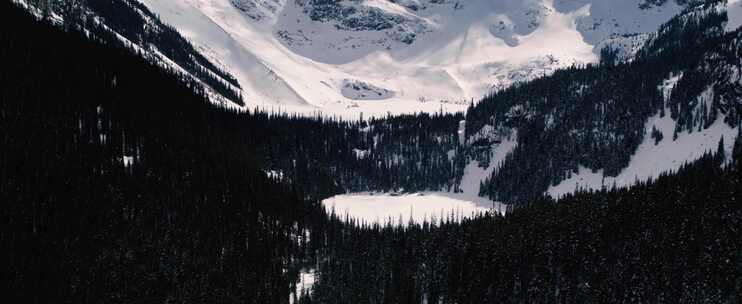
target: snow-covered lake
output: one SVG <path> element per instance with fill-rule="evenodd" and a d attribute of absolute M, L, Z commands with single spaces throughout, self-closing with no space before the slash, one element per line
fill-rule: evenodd
<path fill-rule="evenodd" d="M 339 195 L 323 200 L 323 204 L 328 211 L 334 209 L 336 214 L 344 218 L 346 214 L 351 218 L 367 222 L 386 223 L 390 221 L 396 225 L 401 217 L 403 225 L 411 219 L 415 222 L 420 223 L 426 220 L 430 221 L 432 217 L 438 220 L 453 215 L 459 218 L 467 217 L 493 209 L 493 204 L 482 199 L 470 198 L 465 195 L 441 192 L 424 192 L 426 193 L 402 194 L 376 193 L 359 193 Z M 499 208 L 500 204 L 495 204 L 495 211 Z"/>

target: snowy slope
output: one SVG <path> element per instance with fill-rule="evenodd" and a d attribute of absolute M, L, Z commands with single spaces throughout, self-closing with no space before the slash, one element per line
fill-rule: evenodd
<path fill-rule="evenodd" d="M 468 139 L 468 145 L 482 138 L 487 138 L 489 142 L 498 142 L 484 148 L 483 152 L 488 154 L 489 164 L 481 164 L 476 160 L 471 160 L 464 169 L 464 173 L 460 183 L 461 196 L 466 197 L 478 203 L 478 205 L 491 205 L 500 212 L 504 212 L 504 206 L 499 203 L 495 203 L 483 197 L 479 197 L 480 184 L 487 178 L 491 176 L 493 172 L 518 145 L 517 134 L 500 134 L 494 130 L 491 126 L 485 126 L 479 132 Z"/>
<path fill-rule="evenodd" d="M 726 30 L 729 31 L 735 30 L 742 26 L 742 0 L 728 0 L 727 7 L 727 12 L 729 20 L 726 26 Z"/>
<path fill-rule="evenodd" d="M 632 156 L 628 167 L 623 170 L 617 177 L 605 177 L 601 171 L 595 172 L 583 167 L 579 167 L 579 173 L 555 186 L 550 187 L 547 193 L 553 197 L 558 198 L 579 189 L 584 190 L 599 190 L 604 187 L 609 189 L 613 187 L 629 187 L 640 181 L 656 178 L 661 174 L 675 172 L 683 165 L 695 161 L 708 152 L 715 152 L 722 137 L 724 138 L 726 156 L 731 154 L 734 142 L 739 132 L 736 128 L 732 128 L 723 122 L 723 117 L 718 119 L 713 125 L 704 131 L 689 133 L 685 132 L 678 134 L 678 138 L 673 141 L 672 135 L 676 123 L 668 115 L 662 118 L 658 116 L 650 119 L 647 123 L 647 133 L 644 140 L 639 147 L 636 153 Z M 652 129 L 654 125 L 665 134 L 663 140 L 656 144 L 649 134 Z"/>
<path fill-rule="evenodd" d="M 201 9 L 206 9 L 206 7 L 199 7 L 201 1 L 145 0 L 140 1 L 159 14 L 162 19 L 176 27 L 183 35 L 191 40 L 200 50 L 203 54 L 220 63 L 233 73 L 243 88 L 243 99 L 248 100 L 269 100 L 276 104 L 281 105 L 285 104 L 296 105 L 306 104 L 302 98 L 298 95 L 268 66 L 235 39 L 233 35 L 209 18 Z M 223 5 L 227 8 L 233 9 L 229 2 L 224 1 Z M 216 3 L 221 1 L 212 1 Z"/>
<path fill-rule="evenodd" d="M 705 129 L 693 132 L 684 131 L 677 134 L 677 138 L 672 138 L 677 123 L 668 114 L 664 116 L 657 114 L 646 121 L 644 139 L 630 160 L 629 165 L 617 177 L 605 177 L 602 171 L 594 172 L 584 167 L 579 168 L 579 172 L 555 186 L 551 186 L 546 192 L 551 196 L 557 198 L 577 190 L 598 190 L 602 188 L 623 187 L 628 187 L 640 181 L 656 178 L 663 173 L 670 173 L 676 171 L 683 165 L 694 161 L 702 157 L 705 153 L 718 151 L 720 141 L 723 137 L 725 155 L 731 155 L 735 141 L 739 133 L 738 128 L 733 128 L 724 122 L 724 116 L 720 115 L 715 122 Z M 658 88 L 667 100 L 678 81 L 683 74 L 670 77 Z M 713 98 L 713 90 L 709 89 L 699 97 L 699 104 L 710 103 Z M 659 130 L 662 134 L 662 140 L 656 142 L 651 135 L 653 129 Z M 667 108 L 666 113 L 671 112 Z"/>
<path fill-rule="evenodd" d="M 335 2 L 308 0 L 140 0 L 165 21 L 172 24 L 201 48 L 203 53 L 227 67 L 241 84 L 248 107 L 278 108 L 289 111 L 310 112 L 321 111 L 329 115 L 355 116 L 362 112 L 367 114 L 405 113 L 423 111 L 462 111 L 472 99 L 476 100 L 492 90 L 553 72 L 556 68 L 597 60 L 598 46 L 612 35 L 651 31 L 682 8 L 670 1 L 659 7 L 639 9 L 640 0 L 617 1 L 605 0 L 474 0 L 464 1 L 442 0 L 347 0 Z M 348 92 L 347 83 L 362 83 L 373 89 L 372 95 Z"/>

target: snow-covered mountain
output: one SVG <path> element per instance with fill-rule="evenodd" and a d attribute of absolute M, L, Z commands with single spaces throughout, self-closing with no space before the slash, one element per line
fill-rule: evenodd
<path fill-rule="evenodd" d="M 662 23 L 680 11 L 686 1 L 608 0 L 264 0 L 139 0 L 166 22 L 173 25 L 196 45 L 203 54 L 226 67 L 239 81 L 248 107 L 263 107 L 305 112 L 321 111 L 331 115 L 355 116 L 359 113 L 378 114 L 426 111 L 458 111 L 490 92 L 518 82 L 549 74 L 559 68 L 598 61 L 601 48 L 608 46 L 621 49 L 620 54 L 627 59 L 643 42 L 643 33 L 653 31 Z"/>

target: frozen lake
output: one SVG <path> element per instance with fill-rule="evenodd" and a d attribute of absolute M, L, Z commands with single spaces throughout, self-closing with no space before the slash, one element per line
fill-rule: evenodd
<path fill-rule="evenodd" d="M 436 220 L 447 217 L 453 214 L 462 217 L 470 217 L 475 214 L 487 211 L 494 207 L 491 202 L 458 194 L 439 192 L 427 192 L 425 193 L 403 194 L 398 195 L 386 193 L 359 193 L 339 195 L 323 200 L 323 204 L 328 211 L 334 209 L 336 214 L 344 218 L 346 214 L 350 217 L 367 222 L 385 223 L 391 221 L 396 224 L 401 217 L 403 225 L 411 219 L 418 223 L 435 218 Z M 495 204 L 496 210 L 500 204 Z"/>

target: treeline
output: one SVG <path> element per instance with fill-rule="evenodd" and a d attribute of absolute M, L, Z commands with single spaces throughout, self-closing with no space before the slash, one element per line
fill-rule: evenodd
<path fill-rule="evenodd" d="M 464 117 L 460 114 L 427 114 L 407 115 L 358 121 L 347 121 L 316 117 L 293 116 L 282 114 L 257 113 L 240 117 L 245 123 L 240 127 L 259 150 L 258 154 L 266 169 L 280 172 L 288 179 L 309 193 L 322 197 L 345 192 L 374 191 L 401 191 L 410 192 L 428 190 L 454 190 L 458 187 L 454 180 L 463 166 L 456 164 L 458 143 L 457 130 L 459 121 Z"/>
<path fill-rule="evenodd" d="M 602 170 L 608 176 L 616 176 L 628 165 L 630 158 L 644 139 L 646 120 L 655 115 L 670 115 L 678 124 L 673 134 L 654 134 L 655 138 L 676 139 L 679 133 L 702 131 L 723 116 L 728 125 L 735 127 L 739 125 L 742 91 L 738 82 L 738 59 L 742 54 L 740 31 L 724 32 L 727 15 L 719 1 L 713 1 L 709 4 L 690 8 L 664 25 L 649 41 L 633 61 L 574 67 L 558 71 L 551 76 L 508 88 L 488 96 L 467 112 L 467 137 L 471 137 L 485 126 L 514 129 L 518 135 L 518 145 L 483 184 L 482 193 L 492 199 L 517 204 L 535 199 L 551 185 L 555 185 L 577 173 L 580 165 L 593 170 Z M 663 96 L 661 89 L 665 80 L 677 75 L 679 80 L 668 96 Z"/>
<path fill-rule="evenodd" d="M 451 216 L 429 223 L 392 226 L 343 224 L 338 218 L 322 233 L 324 252 L 317 269 L 319 277 L 310 296 L 305 296 L 302 303 L 737 303 L 742 300 L 742 240 L 739 236 L 742 223 L 742 143 L 737 141 L 733 164 L 722 166 L 725 157 L 722 153 L 708 154 L 696 163 L 684 166 L 674 175 L 663 175 L 656 180 L 640 183 L 629 189 L 616 189 L 572 194 L 556 202 L 548 198 L 539 198 L 505 216 L 487 214 L 456 223 Z"/>
<path fill-rule="evenodd" d="M 0 67 L 0 249 L 0 279 L 7 303 L 234 303 L 286 303 L 302 256 L 309 251 L 306 236 L 310 223 L 321 223 L 325 217 L 323 209 L 289 184 L 268 178 L 261 168 L 255 149 L 235 122 L 242 114 L 214 107 L 201 93 L 200 85 L 117 46 L 104 45 L 73 32 L 65 32 L 37 20 L 10 2 L 0 3 Z"/>

